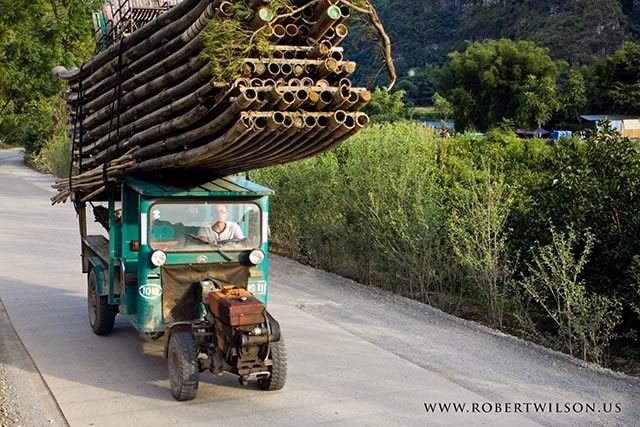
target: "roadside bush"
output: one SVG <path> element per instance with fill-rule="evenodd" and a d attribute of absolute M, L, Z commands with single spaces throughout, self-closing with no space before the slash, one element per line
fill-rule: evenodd
<path fill-rule="evenodd" d="M 490 322 L 495 326 L 502 327 L 504 308 L 513 272 L 513 264 L 507 243 L 508 235 L 506 224 L 510 211 L 511 195 L 502 175 L 493 170 L 483 161 L 483 174 L 479 179 L 464 183 L 459 195 L 452 202 L 452 209 L 449 225 L 449 237 L 458 261 L 465 269 L 466 274 L 481 296 L 488 311 Z"/>
<path fill-rule="evenodd" d="M 634 289 L 635 293 L 634 297 L 631 303 L 631 307 L 640 319 L 640 256 L 635 256 L 632 264 L 629 270 L 629 274 L 631 283 L 631 287 Z"/>
<path fill-rule="evenodd" d="M 331 261 L 337 257 L 336 250 L 342 236 L 344 216 L 341 203 L 341 191 L 336 156 L 334 152 L 302 161 L 253 172 L 250 177 L 276 190 L 272 203 L 272 212 L 271 229 L 272 239 L 278 250 L 316 266 L 327 268 L 335 267 Z"/>
<path fill-rule="evenodd" d="M 458 305 L 461 292 L 457 288 L 462 282 L 459 271 L 450 261 L 454 256 L 447 235 L 447 194 L 441 186 L 441 160 L 446 147 L 440 146 L 434 131 L 418 125 L 402 122 L 395 124 L 376 125 L 364 130 L 336 150 L 318 157 L 252 173 L 252 177 L 276 189 L 273 205 L 272 239 L 279 250 L 317 266 L 323 267 L 368 284 L 374 284 L 422 301 L 436 303 L 452 311 Z"/>
<path fill-rule="evenodd" d="M 67 133 L 67 126 L 65 120 L 65 109 L 62 99 L 58 97 L 42 99 L 34 109 L 31 117 L 40 117 L 38 124 L 22 127 L 27 133 L 24 145 L 26 152 L 25 161 L 31 166 L 40 171 L 60 177 L 68 176 L 71 150 L 69 137 Z"/>
<path fill-rule="evenodd" d="M 366 250 L 369 259 L 363 261 L 374 266 L 369 272 L 374 281 L 392 283 L 395 291 L 422 301 L 431 302 L 434 296 L 444 299 L 452 294 L 446 287 L 453 282 L 450 276 L 457 273 L 450 267 L 451 247 L 447 240 L 447 225 L 446 194 L 440 183 L 440 171 L 437 164 L 436 134 L 432 130 L 406 122 L 393 125 L 379 125 L 369 128 L 355 137 L 339 151 L 343 160 L 341 172 L 345 183 L 345 194 L 344 205 L 347 209 L 349 221 L 347 225 L 357 230 L 356 234 L 350 234 L 354 238 L 368 243 Z"/>
<path fill-rule="evenodd" d="M 61 136 L 56 136 L 40 150 L 39 154 L 32 159 L 31 164 L 38 170 L 59 177 L 64 177 L 69 175 L 70 157 L 71 154 L 70 143 L 67 137 Z"/>
<path fill-rule="evenodd" d="M 594 235 L 589 232 L 585 233 L 581 240 L 573 229 L 563 233 L 551 227 L 552 243 L 544 246 L 535 251 L 532 263 L 528 265 L 529 273 L 521 282 L 522 288 L 553 322 L 557 333 L 553 339 L 561 349 L 588 361 L 602 364 L 604 355 L 614 335 L 614 331 L 621 321 L 622 306 L 616 298 L 603 295 L 587 293 L 585 281 L 581 278 L 594 244 Z M 585 242 L 581 248 L 581 241 Z"/>
<path fill-rule="evenodd" d="M 640 254 L 640 239 L 629 237 L 640 235 L 640 175 L 640 156 L 636 147 L 631 141 L 608 129 L 583 141 L 575 140 L 561 140 L 543 161 L 545 172 L 542 179 L 533 183 L 527 192 L 531 203 L 529 208 L 520 212 L 518 218 L 514 218 L 518 240 L 515 246 L 525 255 L 539 241 L 543 244 L 551 244 L 551 236 L 548 230 L 549 221 L 560 228 L 591 229 L 596 237 L 588 262 L 583 269 L 589 291 L 612 295 L 626 303 L 632 300 L 634 293 L 627 273 L 635 255 Z"/>

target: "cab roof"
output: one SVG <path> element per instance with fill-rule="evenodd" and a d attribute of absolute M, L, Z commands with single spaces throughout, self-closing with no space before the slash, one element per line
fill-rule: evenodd
<path fill-rule="evenodd" d="M 263 196 L 273 194 L 273 190 L 250 181 L 244 177 L 240 176 L 231 176 L 196 185 L 182 186 L 146 181 L 130 177 L 126 178 L 126 184 L 135 191 L 144 196 L 149 197 L 202 197 L 221 196 L 225 197 L 234 196 Z"/>

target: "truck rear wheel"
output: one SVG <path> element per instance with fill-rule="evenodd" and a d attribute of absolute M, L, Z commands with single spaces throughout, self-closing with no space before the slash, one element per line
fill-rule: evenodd
<path fill-rule="evenodd" d="M 176 331 L 171 333 L 169 340 L 167 353 L 169 377 L 171 391 L 176 400 L 181 401 L 193 400 L 197 394 L 199 383 L 199 365 L 195 340 L 191 332 L 183 331 Z"/>
<path fill-rule="evenodd" d="M 267 378 L 258 379 L 259 386 L 264 390 L 273 391 L 282 389 L 285 385 L 287 373 L 287 353 L 284 338 L 281 336 L 279 341 L 271 344 L 271 357 L 273 364 L 268 368 L 271 375 Z"/>
<path fill-rule="evenodd" d="M 87 299 L 88 303 L 88 311 L 90 324 L 94 333 L 98 335 L 105 335 L 110 333 L 113 329 L 115 318 L 117 311 L 117 307 L 108 303 L 108 297 L 98 295 L 97 286 L 97 279 L 95 269 L 91 269 L 88 275 L 88 295 Z"/>

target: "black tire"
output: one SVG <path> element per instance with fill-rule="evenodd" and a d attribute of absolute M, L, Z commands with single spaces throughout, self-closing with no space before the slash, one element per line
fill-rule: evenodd
<path fill-rule="evenodd" d="M 197 394 L 199 383 L 199 363 L 197 357 L 197 353 L 195 340 L 191 332 L 183 331 L 176 331 L 171 333 L 169 340 L 167 353 L 169 377 L 171 391 L 176 400 L 181 401 L 186 401 L 194 399 Z"/>
<path fill-rule="evenodd" d="M 89 320 L 93 332 L 98 335 L 107 335 L 113 330 L 115 319 L 117 312 L 117 306 L 111 305 L 108 302 L 108 296 L 99 296 L 97 293 L 97 281 L 95 269 L 91 269 L 88 275 L 87 297 Z"/>
<path fill-rule="evenodd" d="M 273 364 L 269 367 L 270 375 L 268 378 L 259 379 L 258 382 L 259 386 L 264 390 L 271 391 L 281 390 L 285 385 L 287 373 L 287 353 L 284 339 L 282 335 L 279 341 L 271 344 L 271 357 Z"/>

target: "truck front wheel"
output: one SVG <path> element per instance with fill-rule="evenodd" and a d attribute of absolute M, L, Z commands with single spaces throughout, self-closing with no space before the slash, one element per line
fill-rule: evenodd
<path fill-rule="evenodd" d="M 108 303 L 108 297 L 98 295 L 97 286 L 97 281 L 95 269 L 91 269 L 88 276 L 88 311 L 90 324 L 94 333 L 98 335 L 105 335 L 110 333 L 113 328 L 117 311 L 117 307 Z"/>
<path fill-rule="evenodd" d="M 271 354 L 272 364 L 269 368 L 270 376 L 266 378 L 262 378 L 257 381 L 262 390 L 273 391 L 282 389 L 285 385 L 287 373 L 287 354 L 284 339 L 282 335 L 279 341 L 271 344 Z"/>
<path fill-rule="evenodd" d="M 171 391 L 176 400 L 181 401 L 193 400 L 197 394 L 199 383 L 199 365 L 195 340 L 191 332 L 185 331 L 174 331 L 170 335 L 167 352 L 169 377 Z"/>

